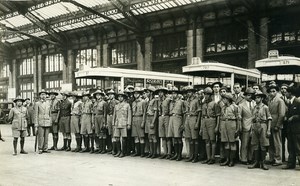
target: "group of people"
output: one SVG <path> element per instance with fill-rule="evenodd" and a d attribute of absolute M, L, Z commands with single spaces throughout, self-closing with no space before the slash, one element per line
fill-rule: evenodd
<path fill-rule="evenodd" d="M 185 140 L 187 155 L 186 161 L 195 163 L 200 161 L 204 164 L 216 164 L 215 154 L 220 154 L 220 165 L 232 167 L 238 161 L 244 164 L 249 164 L 249 169 L 258 168 L 268 170 L 267 163 L 278 167 L 285 159 L 285 139 L 288 143 L 288 162 L 284 169 L 295 169 L 297 158 L 300 165 L 300 109 L 299 88 L 283 84 L 279 87 L 274 82 L 264 88 L 256 83 L 242 92 L 242 86 L 238 83 L 233 84 L 233 94 L 220 82 L 215 82 L 203 89 L 197 90 L 190 86 L 185 87 L 180 91 L 174 86 L 168 87 L 153 87 L 143 88 L 127 86 L 125 90 L 115 93 L 112 89 L 105 91 L 99 89 L 92 93 L 88 91 L 61 92 L 62 100 L 57 100 L 58 92 L 52 91 L 48 92 L 43 90 L 38 94 L 40 98 L 33 106 L 34 116 L 32 122 L 35 128 L 34 132 L 37 136 L 38 142 L 38 154 L 48 153 L 52 150 L 95 153 L 99 154 L 110 153 L 115 157 L 134 156 L 175 160 L 182 161 L 183 139 Z M 24 105 L 25 100 L 17 97 L 14 101 L 17 105 L 10 110 L 9 119 L 12 123 L 14 154 L 17 155 L 17 141 L 20 136 L 21 153 L 26 154 L 24 147 L 25 137 L 27 133 L 27 123 L 30 116 L 28 110 L 29 104 Z M 59 132 L 63 134 L 63 147 L 58 148 Z M 48 136 L 51 132 L 53 139 L 53 146 L 48 149 Z M 72 135 L 76 137 L 76 149 L 71 149 Z M 269 162 L 265 161 L 267 152 L 269 153 Z"/>

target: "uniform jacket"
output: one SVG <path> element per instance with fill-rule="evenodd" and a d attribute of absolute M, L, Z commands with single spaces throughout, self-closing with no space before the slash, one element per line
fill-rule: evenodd
<path fill-rule="evenodd" d="M 170 113 L 170 105 L 171 99 L 167 97 L 166 96 L 163 100 L 159 99 L 158 101 L 158 105 L 159 115 L 167 115 L 167 117 Z"/>
<path fill-rule="evenodd" d="M 121 102 L 115 106 L 113 117 L 113 125 L 117 127 L 118 128 L 126 128 L 127 125 L 131 125 L 132 115 L 131 107 L 130 107 L 129 103 L 125 102 Z"/>
<path fill-rule="evenodd" d="M 245 131 L 250 131 L 253 121 L 253 115 L 252 115 L 255 105 L 255 101 L 251 100 L 253 101 L 250 102 L 244 99 L 244 101 L 242 101 L 239 105 L 240 111 L 241 109 L 242 125 L 242 131 L 247 132 Z M 251 102 L 251 110 L 250 107 L 249 102 L 250 104 Z"/>
<path fill-rule="evenodd" d="M 72 104 L 71 115 L 81 116 L 79 115 L 81 115 L 82 107 L 82 101 L 78 100 L 80 101 L 76 101 L 76 102 Z"/>
<path fill-rule="evenodd" d="M 293 133 L 300 134 L 300 100 L 299 98 L 295 98 L 292 103 L 289 103 L 288 108 L 287 117 L 288 119 L 292 118 L 292 121 L 288 123 L 288 127 L 290 131 L 289 132 Z"/>
<path fill-rule="evenodd" d="M 12 121 L 12 129 L 19 130 L 27 130 L 27 121 L 29 117 L 28 111 L 26 107 L 22 106 L 20 108 L 16 106 L 17 107 L 12 108 L 9 113 L 8 119 L 11 121 Z"/>
<path fill-rule="evenodd" d="M 115 106 L 119 103 L 119 101 L 115 99 L 111 99 L 113 100 L 108 100 L 108 107 L 107 105 L 108 109 L 107 107 L 108 111 L 107 110 L 108 114 L 109 115 L 113 115 L 114 110 Z"/>
<path fill-rule="evenodd" d="M 59 117 L 70 116 L 71 114 L 72 103 L 67 99 L 61 101 L 59 107 L 60 105 L 59 116 Z"/>
<path fill-rule="evenodd" d="M 38 127 L 49 127 L 53 124 L 52 123 L 50 115 L 51 110 L 49 101 L 45 100 L 46 101 L 39 100 L 35 105 L 35 126 Z"/>
<path fill-rule="evenodd" d="M 181 115 L 181 116 L 186 113 L 186 105 L 184 101 L 180 99 L 178 99 L 174 101 L 171 101 L 170 106 L 170 114 L 172 114 Z"/>
<path fill-rule="evenodd" d="M 274 98 L 269 100 L 268 102 L 268 106 L 272 117 L 271 128 L 274 128 L 276 126 L 280 128 L 282 128 L 286 110 L 286 106 L 283 100 L 277 95 Z"/>

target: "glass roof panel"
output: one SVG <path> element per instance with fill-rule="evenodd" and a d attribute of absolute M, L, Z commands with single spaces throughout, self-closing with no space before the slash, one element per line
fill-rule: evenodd
<path fill-rule="evenodd" d="M 77 2 L 85 6 L 90 7 L 99 6 L 99 5 L 101 6 L 109 3 L 109 1 L 107 0 L 74 0 Z"/>
<path fill-rule="evenodd" d="M 0 21 L 1 23 L 6 25 L 7 26 L 12 27 L 10 26 L 17 27 L 22 26 L 28 24 L 32 23 L 31 22 L 31 21 L 27 19 L 27 18 L 22 15 L 17 15 L 19 16 L 16 16 L 3 20 Z"/>

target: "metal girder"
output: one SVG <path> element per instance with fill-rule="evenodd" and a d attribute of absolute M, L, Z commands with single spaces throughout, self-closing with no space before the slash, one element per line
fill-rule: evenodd
<path fill-rule="evenodd" d="M 64 2 L 68 2 L 74 4 L 74 5 L 79 7 L 85 10 L 101 17 L 115 23 L 116 24 L 124 27 L 136 33 L 140 32 L 136 28 L 122 22 L 114 19 L 99 12 L 91 8 L 85 6 L 75 1 L 71 0 L 61 0 Z"/>
<path fill-rule="evenodd" d="M 134 15 L 132 11 L 130 11 L 130 2 L 127 1 L 123 3 L 121 0 L 109 0 L 115 8 L 117 8 L 119 12 L 121 12 L 125 18 L 131 22 L 139 31 L 141 27 L 140 24 L 140 23 L 136 16 Z"/>
<path fill-rule="evenodd" d="M 55 42 L 50 40 L 35 36 L 32 35 L 21 31 L 15 28 L 13 28 L 5 26 L 5 27 L 7 30 L 15 32 L 26 36 L 34 39 L 42 41 L 56 45 L 56 46 L 60 46 L 60 43 Z"/>
<path fill-rule="evenodd" d="M 35 25 L 46 32 L 47 33 L 56 41 L 61 44 L 65 43 L 66 39 L 66 37 L 63 38 L 61 35 L 51 28 L 49 24 L 40 19 L 32 13 L 25 7 L 21 7 L 17 4 L 15 4 L 12 2 L 10 2 L 10 5 L 14 7 L 18 12 L 28 19 Z"/>

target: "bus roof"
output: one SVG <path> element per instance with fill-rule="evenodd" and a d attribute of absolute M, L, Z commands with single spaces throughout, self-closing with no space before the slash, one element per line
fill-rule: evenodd
<path fill-rule="evenodd" d="M 259 60 L 255 62 L 255 67 L 263 73 L 270 74 L 270 75 L 275 74 L 298 74 L 300 71 L 300 58 L 296 57 L 286 56 L 279 56 L 275 57 L 271 57 Z"/>
<path fill-rule="evenodd" d="M 232 73 L 239 75 L 250 76 L 248 77 L 260 78 L 260 73 L 258 70 L 254 69 L 247 69 L 235 66 L 222 63 L 212 62 L 202 62 L 204 63 L 188 65 L 182 68 L 184 73 L 196 76 L 206 77 L 211 78 L 226 77 L 230 77 Z"/>
<path fill-rule="evenodd" d="M 171 80 L 179 82 L 192 82 L 193 78 L 192 76 L 178 74 L 159 72 L 150 71 L 136 70 L 131 69 L 113 68 L 108 68 L 110 67 L 104 68 L 105 67 L 90 68 L 86 66 L 83 66 L 79 71 L 75 72 L 75 78 L 84 78 L 99 79 L 107 77 L 112 78 L 116 78 L 114 79 L 118 80 L 122 77 L 127 78 L 140 78 L 165 80 Z"/>

